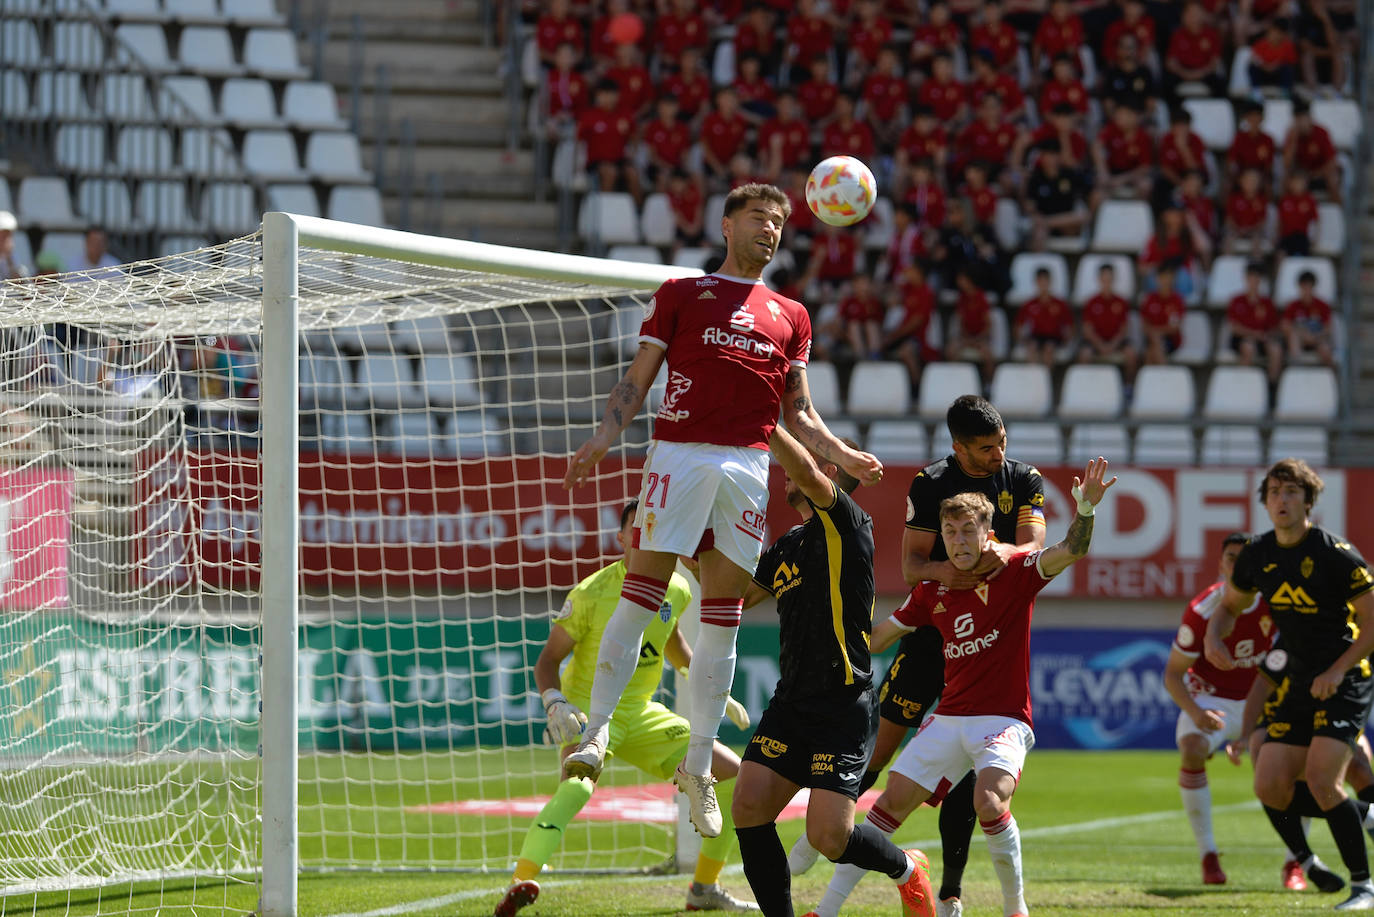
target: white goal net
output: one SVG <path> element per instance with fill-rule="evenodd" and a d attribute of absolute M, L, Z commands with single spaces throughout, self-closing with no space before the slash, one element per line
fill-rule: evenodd
<path fill-rule="evenodd" d="M 285 908 L 295 891 L 273 868 L 383 870 L 508 869 L 533 814 L 559 781 L 555 750 L 539 744 L 544 720 L 530 670 L 567 588 L 615 557 L 619 510 L 637 488 L 650 404 L 590 484 L 570 494 L 560 487 L 567 454 L 594 429 L 605 395 L 632 356 L 642 304 L 661 280 L 695 271 L 527 252 L 271 214 L 264 221 L 285 231 L 280 246 L 258 234 L 223 245 L 119 268 L 0 284 L 0 769 L 0 914 L 56 888 L 211 876 L 262 894 L 264 913 Z M 609 801 L 573 823 L 553 868 L 633 870 L 659 868 L 673 857 L 676 816 L 670 796 L 615 765 L 602 780 Z M 290 481 L 299 484 L 292 506 L 281 505 Z"/>

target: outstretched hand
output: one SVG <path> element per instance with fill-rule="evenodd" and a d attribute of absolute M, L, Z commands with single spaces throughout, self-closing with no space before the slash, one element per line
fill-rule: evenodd
<path fill-rule="evenodd" d="M 570 459 L 563 481 L 563 486 L 568 489 L 585 482 L 594 467 L 608 453 L 610 444 L 599 432 L 580 446 Z"/>
<path fill-rule="evenodd" d="M 865 485 L 875 484 L 881 480 L 883 475 L 883 465 L 877 457 L 868 452 L 854 451 L 839 463 L 842 469 Z"/>
<path fill-rule="evenodd" d="M 1090 461 L 1086 467 L 1082 481 L 1076 476 L 1074 478 L 1071 493 L 1076 500 L 1085 500 L 1095 507 L 1102 499 L 1105 493 L 1118 479 L 1115 475 L 1109 480 L 1103 481 L 1108 467 L 1107 459 L 1099 457 Z"/>

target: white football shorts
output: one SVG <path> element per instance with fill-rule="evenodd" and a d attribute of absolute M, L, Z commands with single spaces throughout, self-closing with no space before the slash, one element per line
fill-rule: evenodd
<path fill-rule="evenodd" d="M 1180 743 L 1185 736 L 1193 734 L 1201 735 L 1209 741 L 1208 754 L 1214 753 L 1228 741 L 1235 741 L 1241 737 L 1244 700 L 1220 698 L 1206 694 L 1193 696 L 1194 701 L 1204 709 L 1219 711 L 1225 720 L 1225 726 L 1221 729 L 1209 733 L 1199 729 L 1190 717 L 1182 711 L 1179 712 L 1176 728 L 1176 743 Z"/>
<path fill-rule="evenodd" d="M 652 445 L 643 473 L 638 512 L 635 521 L 638 549 L 691 556 L 703 547 L 714 547 L 743 569 L 752 573 L 757 567 L 764 543 L 768 496 L 769 452 L 746 447 L 659 441 Z"/>
<path fill-rule="evenodd" d="M 1027 753 L 1034 744 L 1034 733 L 1029 725 L 1015 718 L 1003 716 L 947 716 L 936 712 L 929 716 L 912 739 L 908 742 L 891 768 L 936 795 L 960 781 L 970 769 L 979 772 L 994 766 L 1019 780 Z"/>

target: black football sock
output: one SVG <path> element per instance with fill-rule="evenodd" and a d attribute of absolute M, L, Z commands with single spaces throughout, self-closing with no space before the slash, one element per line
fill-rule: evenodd
<path fill-rule="evenodd" d="M 1369 804 L 1374 804 L 1374 783 L 1358 791 L 1356 795 L 1359 800 Z"/>
<path fill-rule="evenodd" d="M 948 792 L 941 804 L 938 819 L 942 850 L 942 874 L 938 897 L 942 899 L 961 896 L 962 877 L 968 861 L 972 835 L 977 818 L 973 805 L 975 775 L 971 771 L 963 780 Z"/>
<path fill-rule="evenodd" d="M 1308 784 L 1304 781 L 1296 781 L 1293 787 L 1293 797 L 1286 811 L 1294 815 L 1316 818 L 1324 818 L 1325 814 L 1311 793 Z"/>
<path fill-rule="evenodd" d="M 874 786 L 881 775 L 881 769 L 866 770 L 859 785 L 859 794 L 861 795 L 869 789 Z"/>
<path fill-rule="evenodd" d="M 771 822 L 764 825 L 736 829 L 743 869 L 761 911 L 767 917 L 795 917 L 790 894 L 790 874 L 786 852 L 778 836 L 775 823 Z"/>
<path fill-rule="evenodd" d="M 1313 855 L 1302 827 L 1300 816 L 1288 810 L 1279 810 L 1265 805 L 1264 810 L 1276 832 L 1285 845 L 1298 861 L 1305 864 Z"/>
<path fill-rule="evenodd" d="M 1368 881 L 1370 876 L 1362 823 L 1355 801 L 1347 798 L 1338 805 L 1324 812 L 1332 836 L 1353 883 Z"/>
<path fill-rule="evenodd" d="M 868 822 L 864 822 L 855 826 L 843 852 L 834 862 L 851 864 L 867 870 L 885 874 L 894 879 L 901 878 L 908 868 L 909 860 L 905 852 L 894 844 L 877 826 Z"/>

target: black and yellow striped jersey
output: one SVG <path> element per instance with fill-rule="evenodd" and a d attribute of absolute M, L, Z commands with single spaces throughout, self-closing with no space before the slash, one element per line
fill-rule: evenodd
<path fill-rule="evenodd" d="M 1268 603 L 1280 634 L 1277 648 L 1286 652 L 1288 673 L 1303 681 L 1323 673 L 1349 646 L 1358 632 L 1348 603 L 1374 587 L 1374 579 L 1360 553 L 1342 537 L 1313 525 L 1302 540 L 1291 546 L 1279 546 L 1273 530 L 1251 540 L 1237 557 L 1231 581 L 1240 591 L 1259 591 Z"/>
<path fill-rule="evenodd" d="M 835 487 L 835 499 L 829 507 L 814 506 L 813 517 L 782 535 L 763 553 L 754 581 L 776 597 L 780 622 L 779 645 L 780 679 L 774 696 L 787 700 L 852 697 L 871 683 L 872 675 L 869 647 L 875 592 L 873 568 L 873 520 L 848 496 Z"/>

